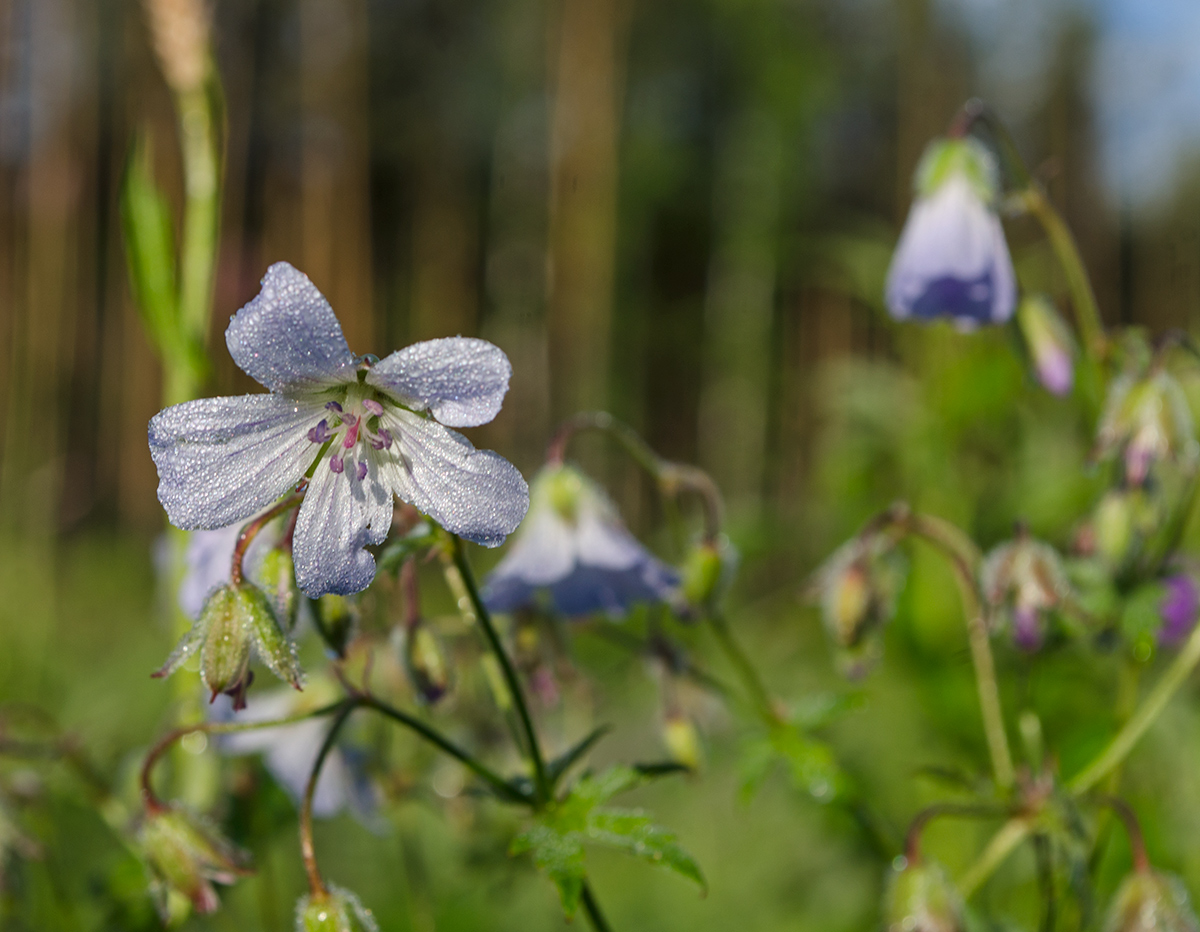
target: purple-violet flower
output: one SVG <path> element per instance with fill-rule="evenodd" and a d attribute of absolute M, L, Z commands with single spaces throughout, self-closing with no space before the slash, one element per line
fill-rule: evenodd
<path fill-rule="evenodd" d="M 1179 646 L 1191 633 L 1195 626 L 1200 608 L 1200 590 L 1192 577 L 1185 573 L 1179 573 L 1165 579 L 1166 594 L 1159 604 L 1159 613 L 1162 623 L 1157 634 L 1157 639 L 1160 645 L 1171 647 Z"/>
<path fill-rule="evenodd" d="M 925 151 L 915 175 L 916 196 L 893 257 L 886 281 L 886 302 L 893 318 L 927 320 L 949 317 L 963 330 L 1007 321 L 1014 311 L 1016 291 L 1015 277 L 1001 222 L 993 206 L 998 194 L 998 177 L 993 155 L 975 139 L 936 139 Z"/>
<path fill-rule="evenodd" d="M 1062 606 L 1071 594 L 1070 585 L 1057 553 L 1052 547 L 1022 532 L 1015 538 L 999 545 L 986 555 L 979 572 L 981 587 L 985 600 L 995 611 L 1007 614 L 1011 622 L 1013 642 L 1020 651 L 1033 652 L 1040 648 L 1044 640 L 1048 613 Z"/>
<path fill-rule="evenodd" d="M 269 268 L 259 294 L 231 319 L 225 341 L 236 364 L 266 387 L 269 393 L 191 401 L 163 410 L 149 422 L 149 445 L 160 476 L 159 497 L 173 525 L 190 530 L 216 529 L 242 521 L 280 497 L 307 475 L 310 481 L 295 526 L 293 549 L 297 585 L 310 597 L 358 592 L 373 581 L 376 560 L 365 548 L 382 543 L 390 530 L 394 496 L 416 507 L 449 531 L 487 546 L 497 546 L 519 524 L 528 506 L 528 487 L 516 468 L 497 454 L 478 450 L 450 427 L 477 426 L 495 418 L 507 389 L 512 367 L 502 351 L 484 340 L 457 337 L 417 343 L 375 363 L 351 353 L 332 308 L 306 276 L 285 262 Z"/>
<path fill-rule="evenodd" d="M 540 593 L 547 592 L 551 606 L 560 614 L 571 617 L 601 612 L 623 616 L 635 603 L 673 601 L 680 576 L 641 545 L 624 526 L 611 502 L 597 485 L 572 466 L 547 465 L 532 482 L 530 514 L 516 538 L 513 548 L 489 575 L 482 596 L 492 611 L 505 612 L 538 607 Z"/>
<path fill-rule="evenodd" d="M 1074 371 L 1073 342 L 1069 329 L 1058 313 L 1050 299 L 1042 295 L 1033 295 L 1022 299 L 1017 311 L 1017 322 L 1033 363 L 1039 383 L 1051 393 L 1060 396 L 1066 395 L 1072 387 Z"/>

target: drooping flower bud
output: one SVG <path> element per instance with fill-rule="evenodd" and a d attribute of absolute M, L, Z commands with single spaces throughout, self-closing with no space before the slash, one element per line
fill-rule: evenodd
<path fill-rule="evenodd" d="M 1150 869 L 1133 872 L 1124 879 L 1115 895 L 1105 920 L 1104 932 L 1200 932 L 1200 925 L 1190 905 L 1186 890 L 1176 877 Z"/>
<path fill-rule="evenodd" d="M 378 932 L 379 927 L 371 911 L 365 908 L 355 893 L 335 885 L 330 885 L 323 895 L 305 894 L 298 903 L 296 914 L 296 932 Z"/>
<path fill-rule="evenodd" d="M 1022 300 L 1017 311 L 1017 321 L 1040 383 L 1051 393 L 1061 396 L 1069 393 L 1073 382 L 1074 366 L 1074 342 L 1069 329 L 1048 297 L 1039 294 L 1028 296 Z"/>
<path fill-rule="evenodd" d="M 737 562 L 737 553 L 727 539 L 722 535 L 717 540 L 700 542 L 689 551 L 683 563 L 680 590 L 686 604 L 690 606 L 705 607 L 713 605 L 732 581 Z"/>
<path fill-rule="evenodd" d="M 439 640 L 424 619 L 419 618 L 407 627 L 403 636 L 403 654 L 405 668 L 415 693 L 424 703 L 432 705 L 441 699 L 450 688 L 450 670 Z"/>
<path fill-rule="evenodd" d="M 326 593 L 315 602 L 315 618 L 318 629 L 327 646 L 336 656 L 344 658 L 346 649 L 357 630 L 360 618 L 360 612 L 356 598 Z"/>
<path fill-rule="evenodd" d="M 966 929 L 961 898 L 938 865 L 927 862 L 911 863 L 901 858 L 902 866 L 893 870 L 885 897 L 885 921 L 887 932 L 962 932 Z"/>
<path fill-rule="evenodd" d="M 934 140 L 926 149 L 915 175 L 916 196 L 889 268 L 886 287 L 886 301 L 893 318 L 927 320 L 950 317 L 961 329 L 1006 322 L 1013 313 L 1016 293 L 1015 278 L 1001 223 L 994 208 L 999 186 L 995 159 L 982 144 L 971 138 Z"/>
<path fill-rule="evenodd" d="M 1162 624 L 1157 633 L 1157 639 L 1160 645 L 1171 647 L 1179 646 L 1191 634 L 1200 613 L 1200 588 L 1193 577 L 1186 573 L 1179 573 L 1164 580 L 1166 594 L 1158 606 Z"/>
<path fill-rule="evenodd" d="M 1070 594 L 1070 586 L 1056 550 L 1022 532 L 1017 538 L 995 547 L 986 557 L 980 570 L 980 577 L 984 598 L 992 608 L 1007 614 L 1015 645 L 1021 650 L 1029 652 L 1037 650 L 1044 640 L 1047 613 L 1059 607 Z"/>
<path fill-rule="evenodd" d="M 245 707 L 245 692 L 253 678 L 249 668 L 251 656 L 256 654 L 279 678 L 300 689 L 303 677 L 294 645 L 281 629 L 276 619 L 273 607 L 262 590 L 249 582 L 220 586 L 208 598 L 198 620 L 181 640 L 164 665 L 154 676 L 163 677 L 170 675 L 195 653 L 199 652 L 201 678 L 214 698 L 223 692 L 233 696 L 235 709 Z"/>
<path fill-rule="evenodd" d="M 151 878 L 151 890 L 160 913 L 166 921 L 169 916 L 169 902 L 171 893 L 182 894 L 199 913 L 211 913 L 219 907 L 219 901 L 212 883 L 233 884 L 238 877 L 250 874 L 247 855 L 220 835 L 210 824 L 175 805 L 147 813 L 137 831 L 138 846 L 146 862 Z"/>
<path fill-rule="evenodd" d="M 836 551 L 814 575 L 809 591 L 810 597 L 819 600 L 824 627 L 840 653 L 839 661 L 847 675 L 861 675 L 870 666 L 877 651 L 876 635 L 894 613 L 896 601 L 905 578 L 906 568 L 903 556 L 895 549 L 891 538 L 879 533 L 854 538 Z"/>
<path fill-rule="evenodd" d="M 1118 455 L 1122 460 L 1125 480 L 1133 486 L 1142 486 L 1154 464 L 1162 461 L 1193 462 L 1198 454 L 1192 415 L 1182 388 L 1174 377 L 1162 367 L 1153 367 L 1145 372 L 1126 372 L 1113 381 L 1099 425 L 1094 456 L 1099 460 Z"/>
<path fill-rule="evenodd" d="M 686 714 L 679 710 L 668 710 L 664 717 L 662 727 L 662 739 L 671 759 L 693 771 L 699 770 L 703 762 L 703 749 L 699 734 L 694 723 Z"/>

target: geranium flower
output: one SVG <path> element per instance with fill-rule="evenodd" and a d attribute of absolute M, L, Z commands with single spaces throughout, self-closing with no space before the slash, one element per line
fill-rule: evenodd
<path fill-rule="evenodd" d="M 487 578 L 482 597 L 489 608 L 500 613 L 538 606 L 541 594 L 545 592 L 554 610 L 569 617 L 601 612 L 622 615 L 635 603 L 671 601 L 679 582 L 678 573 L 651 554 L 627 531 L 605 493 L 574 467 L 549 464 L 534 478 L 529 515 L 511 550 Z"/>
<path fill-rule="evenodd" d="M 994 159 L 982 145 L 971 139 L 936 140 L 926 151 L 915 175 L 917 193 L 891 263 L 886 281 L 886 302 L 893 317 L 900 319 L 952 318 L 962 329 L 1008 321 L 1014 311 L 1016 290 L 1015 277 L 1001 222 L 992 206 L 999 188 Z"/>
<path fill-rule="evenodd" d="M 528 487 L 512 464 L 490 451 L 477 451 L 463 436 L 447 428 L 487 424 L 499 411 L 512 369 L 505 355 L 496 346 L 478 339 L 456 337 L 417 343 L 378 362 L 352 354 L 329 303 L 303 274 L 284 262 L 270 267 L 258 295 L 231 319 L 225 341 L 236 364 L 270 390 L 265 394 L 203 399 L 174 406 L 157 414 L 149 424 L 149 446 L 160 476 L 158 495 L 173 525 L 190 530 L 218 529 L 243 520 L 280 497 L 307 475 L 309 483 L 296 523 L 293 545 L 297 585 L 312 599 L 326 593 L 348 594 L 364 589 L 374 578 L 375 558 L 364 548 L 382 543 L 390 529 L 394 495 L 422 511 L 451 532 L 487 546 L 499 545 L 521 520 L 528 506 Z"/>

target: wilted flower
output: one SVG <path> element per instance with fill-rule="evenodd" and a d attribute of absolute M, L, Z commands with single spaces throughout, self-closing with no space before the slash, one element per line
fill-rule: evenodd
<path fill-rule="evenodd" d="M 886 287 L 886 301 L 891 314 L 898 319 L 913 318 L 927 320 L 949 316 L 962 329 L 1006 322 L 1013 314 L 1016 291 L 1015 278 L 1001 223 L 993 207 L 998 191 L 997 170 L 992 156 L 976 139 L 936 139 L 925 151 L 914 178 L 916 196 L 889 268 Z"/>
<path fill-rule="evenodd" d="M 315 761 L 331 724 L 329 716 L 301 720 L 292 724 L 236 732 L 220 736 L 219 746 L 222 752 L 233 755 L 262 753 L 266 767 L 297 804 L 302 798 Z M 364 769 L 365 754 L 340 737 L 325 761 L 314 792 L 313 813 L 319 817 L 330 817 L 348 808 L 362 819 L 369 821 L 377 806 L 375 789 Z M 240 722 L 253 722 L 284 718 L 316 709 L 337 696 L 337 690 L 330 684 L 319 683 L 301 694 L 283 688 L 253 696 L 236 719 Z M 217 718 L 231 718 L 229 706 L 216 706 Z"/>
<path fill-rule="evenodd" d="M 809 597 L 819 601 L 823 622 L 829 636 L 841 653 L 840 660 L 845 673 L 852 676 L 862 675 L 874 661 L 878 646 L 877 634 L 893 615 L 906 573 L 905 561 L 894 545 L 894 540 L 888 534 L 871 533 L 855 537 L 838 549 L 815 573 L 809 589 Z"/>
<path fill-rule="evenodd" d="M 298 901 L 296 916 L 296 932 L 378 932 L 378 925 L 371 911 L 365 908 L 354 893 L 335 885 L 329 885 L 323 895 L 307 894 Z"/>
<path fill-rule="evenodd" d="M 625 613 L 634 603 L 671 601 L 679 581 L 678 574 L 647 551 L 622 524 L 613 505 L 595 483 L 571 466 L 547 465 L 533 481 L 529 514 L 508 554 L 488 576 L 482 597 L 492 611 L 507 612 L 537 605 L 539 593 L 546 591 L 555 610 L 566 616 L 579 616 L 601 611 L 616 615 Z"/>
<path fill-rule="evenodd" d="M 885 898 L 885 920 L 887 932 L 962 932 L 966 928 L 961 898 L 938 865 L 924 862 L 912 863 L 905 861 L 901 868 L 892 872 Z"/>
<path fill-rule="evenodd" d="M 1106 918 L 1104 928 L 1105 932 L 1200 932 L 1200 925 L 1189 903 L 1186 890 L 1177 878 L 1147 868 L 1130 873 L 1118 888 Z"/>
<path fill-rule="evenodd" d="M 296 522 L 293 551 L 298 585 L 312 599 L 329 592 L 347 594 L 364 589 L 373 579 L 376 562 L 365 546 L 382 543 L 390 530 L 394 495 L 423 511 L 448 530 L 490 547 L 498 544 L 518 525 L 528 506 L 528 488 L 515 467 L 494 453 L 476 450 L 464 437 L 442 425 L 465 427 L 489 422 L 499 410 L 512 369 L 501 350 L 481 339 L 451 338 L 418 343 L 377 362 L 352 354 L 329 304 L 305 276 L 285 262 L 270 267 L 259 295 L 232 317 L 225 339 L 235 363 L 270 390 L 265 394 L 195 400 L 163 410 L 150 421 L 149 444 L 160 476 L 159 497 L 174 525 L 186 529 L 216 529 L 241 521 L 280 497 L 306 475 L 310 482 Z"/>
<path fill-rule="evenodd" d="M 1052 547 L 1021 532 L 1015 539 L 996 546 L 986 557 L 980 569 L 980 580 L 984 598 L 992 607 L 1010 613 L 1014 643 L 1022 651 L 1036 651 L 1041 645 L 1045 637 L 1046 613 L 1059 607 L 1070 594 L 1070 586 L 1057 553 Z"/>
<path fill-rule="evenodd" d="M 137 839 L 151 877 L 151 890 L 160 913 L 166 921 L 169 915 L 169 897 L 172 892 L 182 894 L 199 913 L 212 913 L 220 905 L 212 883 L 233 884 L 237 878 L 248 874 L 248 856 L 224 838 L 208 823 L 178 806 L 168 806 L 147 812 L 137 831 Z"/>
<path fill-rule="evenodd" d="M 1163 580 L 1167 591 L 1159 606 L 1159 612 L 1162 622 L 1157 634 L 1158 641 L 1161 645 L 1174 647 L 1182 643 L 1191 633 L 1195 626 L 1200 608 L 1200 589 L 1193 578 L 1187 573 L 1179 573 Z"/>
<path fill-rule="evenodd" d="M 1033 362 L 1039 382 L 1051 393 L 1061 396 L 1069 393 L 1073 382 L 1074 366 L 1073 352 L 1074 348 L 1071 332 L 1049 299 L 1042 295 L 1033 295 L 1022 299 L 1017 311 L 1017 322 Z"/>
<path fill-rule="evenodd" d="M 180 641 L 164 665 L 154 676 L 165 677 L 176 671 L 190 656 L 199 651 L 201 677 L 214 699 L 223 692 L 233 697 L 235 710 L 245 707 L 245 693 L 253 677 L 249 669 L 251 655 L 256 655 L 279 677 L 297 689 L 301 687 L 303 676 L 294 646 L 278 625 L 274 610 L 262 590 L 244 580 L 239 586 L 231 584 L 220 587 L 209 596 L 198 619 Z"/>
<path fill-rule="evenodd" d="M 1195 460 L 1197 450 L 1192 415 L 1181 385 L 1163 368 L 1153 368 L 1146 374 L 1126 372 L 1113 381 L 1098 428 L 1095 456 L 1101 458 L 1117 455 L 1122 458 L 1126 482 L 1141 486 L 1154 463 L 1164 460 Z"/>

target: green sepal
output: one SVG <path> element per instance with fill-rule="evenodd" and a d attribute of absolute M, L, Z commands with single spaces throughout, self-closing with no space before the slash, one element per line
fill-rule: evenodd
<path fill-rule="evenodd" d="M 926 148 L 918 165 L 914 178 L 914 188 L 919 197 L 929 197 L 948 180 L 957 175 L 963 176 L 980 199 L 988 204 L 995 204 L 999 194 L 999 178 L 995 157 L 982 143 L 971 137 L 953 139 L 945 138 L 933 140 Z"/>
<path fill-rule="evenodd" d="M 223 837 L 206 821 L 178 806 L 169 806 L 147 814 L 137 830 L 138 849 L 145 861 L 151 880 L 151 891 L 164 922 L 171 918 L 181 918 L 172 906 L 172 894 L 181 895 L 200 913 L 212 913 L 219 905 L 212 883 L 231 884 L 248 873 L 248 855 Z"/>
<path fill-rule="evenodd" d="M 254 575 L 261 583 L 264 590 L 272 602 L 277 620 L 286 631 L 291 632 L 294 628 L 299 606 L 300 596 L 295 580 L 294 564 L 291 552 L 280 547 L 274 547 L 267 551 Z"/>
<path fill-rule="evenodd" d="M 297 932 L 378 932 L 379 927 L 371 911 L 365 908 L 357 896 L 349 890 L 331 884 L 324 895 L 305 894 L 297 904 L 295 925 Z"/>
<path fill-rule="evenodd" d="M 281 628 L 277 620 L 271 602 L 263 591 L 253 584 L 245 583 L 238 590 L 239 605 L 247 631 L 253 639 L 255 647 L 261 659 L 276 676 L 298 689 L 303 686 L 303 674 L 294 644 Z"/>
<path fill-rule="evenodd" d="M 210 595 L 203 608 L 198 626 L 204 626 L 204 638 L 200 648 L 200 671 L 202 680 L 213 697 L 236 688 L 245 682 L 250 660 L 252 641 L 246 629 L 246 619 L 238 589 L 230 585 L 219 588 Z"/>

